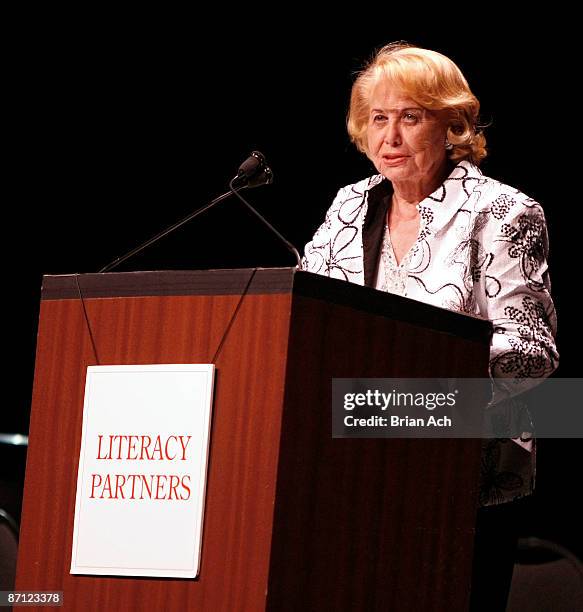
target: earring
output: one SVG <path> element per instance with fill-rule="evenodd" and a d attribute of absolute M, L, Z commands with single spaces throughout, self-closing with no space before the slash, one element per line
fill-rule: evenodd
<path fill-rule="evenodd" d="M 445 143 L 445 149 L 449 151 L 453 149 L 454 145 L 448 141 L 447 137 L 446 136 Z"/>

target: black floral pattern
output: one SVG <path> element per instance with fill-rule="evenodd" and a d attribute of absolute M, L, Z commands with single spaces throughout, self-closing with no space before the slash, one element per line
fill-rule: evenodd
<path fill-rule="evenodd" d="M 357 227 L 346 225 L 335 235 L 330 246 L 330 257 L 327 263 L 328 275 L 332 275 L 333 271 L 337 271 L 344 276 L 344 280 L 350 280 L 351 276 L 362 272 L 362 258 L 355 255 L 348 255 L 350 246 L 355 239 L 358 232 Z"/>
<path fill-rule="evenodd" d="M 492 216 L 496 219 L 504 219 L 512 207 L 516 204 L 516 200 L 510 194 L 503 193 L 496 198 L 492 204 L 491 210 Z"/>
<path fill-rule="evenodd" d="M 526 295 L 522 300 L 522 309 L 512 305 L 504 307 L 505 319 L 496 320 L 495 334 L 507 336 L 507 341 L 510 348 L 496 355 L 490 362 L 490 368 L 493 376 L 506 378 L 510 377 L 526 379 L 538 379 L 550 375 L 558 365 L 555 359 L 551 320 L 542 303 Z"/>
<path fill-rule="evenodd" d="M 508 256 L 515 259 L 519 259 L 522 274 L 529 287 L 535 291 L 543 290 L 545 286 L 544 281 L 539 273 L 546 259 L 547 243 L 546 226 L 541 208 L 537 206 L 532 208 L 529 212 L 521 215 L 513 225 L 505 223 L 501 229 L 501 240 L 509 242 Z"/>

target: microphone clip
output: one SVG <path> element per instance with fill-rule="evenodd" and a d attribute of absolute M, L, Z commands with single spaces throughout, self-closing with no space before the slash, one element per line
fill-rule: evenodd
<path fill-rule="evenodd" d="M 273 173 L 267 164 L 264 155 L 258 151 L 253 151 L 249 157 L 242 163 L 238 170 L 237 174 L 230 183 L 232 189 L 237 190 L 265 185 L 273 183 Z"/>

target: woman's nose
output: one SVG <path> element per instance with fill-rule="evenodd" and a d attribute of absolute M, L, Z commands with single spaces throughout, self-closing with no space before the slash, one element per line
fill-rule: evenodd
<path fill-rule="evenodd" d="M 385 143 L 392 147 L 402 145 L 402 140 L 398 122 L 396 121 L 389 121 L 385 130 L 384 139 Z"/>

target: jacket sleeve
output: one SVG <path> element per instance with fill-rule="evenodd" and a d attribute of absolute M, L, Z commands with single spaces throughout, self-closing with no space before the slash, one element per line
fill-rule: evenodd
<path fill-rule="evenodd" d="M 318 274 L 329 275 L 329 263 L 331 255 L 331 227 L 330 214 L 329 210 L 324 221 L 317 230 L 311 241 L 306 244 L 301 264 L 302 270 Z"/>
<path fill-rule="evenodd" d="M 330 276 L 330 272 L 332 260 L 332 254 L 334 238 L 333 233 L 334 220 L 338 220 L 339 212 L 346 200 L 348 188 L 344 187 L 339 190 L 331 206 L 327 212 L 324 221 L 317 230 L 311 241 L 306 244 L 302 261 L 302 270 L 327 276 Z M 338 227 L 334 230 L 338 233 Z"/>
<path fill-rule="evenodd" d="M 500 194 L 492 203 L 489 210 L 481 213 L 487 217 L 482 220 L 481 267 L 472 271 L 479 280 L 476 295 L 480 314 L 493 322 L 494 330 L 490 352 L 490 374 L 494 382 L 491 405 L 532 388 L 553 372 L 558 364 L 558 355 L 555 344 L 556 314 L 550 291 L 550 280 L 548 270 L 548 240 L 545 216 L 539 204 L 521 194 Z"/>

